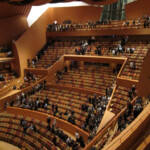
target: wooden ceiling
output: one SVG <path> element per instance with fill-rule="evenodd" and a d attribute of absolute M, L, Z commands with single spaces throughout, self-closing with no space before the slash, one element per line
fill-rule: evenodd
<path fill-rule="evenodd" d="M 66 2 L 77 1 L 82 1 L 89 4 L 94 5 L 105 5 L 116 2 L 117 1 L 119 0 L 0 0 L 0 19 L 3 18 L 15 16 L 21 15 L 25 16 L 29 16 L 28 15 L 30 11 L 32 6 L 41 5 L 48 3 Z"/>
<path fill-rule="evenodd" d="M 63 2 L 78 1 L 82 1 L 89 4 L 94 5 L 105 5 L 116 2 L 117 1 L 119 0 L 1 0 L 1 2 L 6 2 L 10 4 L 17 5 L 41 5 L 47 3 L 52 3 Z"/>
<path fill-rule="evenodd" d="M 19 6 L 10 4 L 6 2 L 0 2 L 0 19 L 3 18 L 22 15 L 24 16 L 28 16 L 28 15 L 30 11 L 32 6 L 31 5 L 27 5 Z"/>

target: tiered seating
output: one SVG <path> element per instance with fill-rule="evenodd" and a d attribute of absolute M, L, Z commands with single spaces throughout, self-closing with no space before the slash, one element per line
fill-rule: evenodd
<path fill-rule="evenodd" d="M 49 46 L 47 50 L 45 51 L 43 56 L 37 61 L 39 62 L 36 62 L 35 66 L 30 66 L 32 67 L 39 68 L 43 68 L 47 69 L 48 68 L 52 65 L 58 60 L 61 59 L 59 58 L 65 54 L 74 54 L 74 50 L 72 46 L 72 43 L 74 42 L 55 42 L 54 46 Z"/>
<path fill-rule="evenodd" d="M 1 78 L 3 78 L 0 82 L 0 89 L 3 88 L 3 87 L 11 82 L 16 78 L 14 72 L 12 71 L 7 70 L 3 69 L 5 70 L 0 70 L 0 75 L 4 76 Z"/>
<path fill-rule="evenodd" d="M 135 49 L 137 50 L 133 53 L 135 54 L 131 54 L 128 56 L 128 60 L 127 63 L 126 63 L 124 68 L 123 69 L 121 73 L 121 76 L 120 77 L 131 79 L 135 80 L 139 80 L 140 73 L 142 66 L 142 65 L 144 61 L 144 59 L 148 50 L 149 49 L 143 48 L 142 50 L 142 45 L 141 48 L 139 48 L 140 46 L 138 47 L 139 49 Z M 130 62 L 134 62 L 135 64 L 135 69 L 130 68 Z"/>
<path fill-rule="evenodd" d="M 138 116 L 144 108 L 148 105 L 149 101 L 149 100 L 150 99 L 142 97 L 142 101 L 141 105 L 140 103 L 135 101 L 135 104 L 133 104 L 133 109 L 131 113 L 127 118 L 127 122 L 125 119 L 126 115 L 123 115 L 129 111 L 126 111 L 127 109 L 120 115 L 122 116 L 118 116 L 108 127 L 107 130 L 105 130 L 102 134 L 102 135 L 99 140 L 95 146 L 96 149 L 101 149 L 108 145 L 112 140 L 120 134 L 123 130 L 127 128 L 129 124 L 130 124 L 135 120 L 137 116 L 133 115 L 136 108 L 135 106 L 137 105 L 139 108 L 139 105 L 142 106 L 142 109 L 140 110 Z"/>
<path fill-rule="evenodd" d="M 119 56 L 128 58 L 127 62 L 121 73 L 120 77 L 126 78 L 128 79 L 139 80 L 140 73 L 144 59 L 147 53 L 149 46 L 149 42 L 139 42 L 135 41 L 137 42 L 128 42 L 126 46 L 125 45 L 125 50 L 128 47 L 132 48 L 133 46 L 135 49 L 135 50 L 133 54 L 129 53 L 126 52 L 115 55 L 114 55 L 108 51 L 109 47 L 116 47 L 117 43 L 114 42 L 110 44 L 109 42 L 97 42 L 91 45 L 92 50 L 90 52 L 86 52 L 86 55 L 96 55 L 95 53 L 96 45 L 101 45 L 102 49 L 102 50 L 101 54 L 105 56 L 114 56 L 118 57 Z M 135 69 L 131 69 L 130 66 L 130 62 L 134 62 L 136 66 L 136 68 Z"/>
<path fill-rule="evenodd" d="M 14 145 L 22 149 L 25 148 L 32 150 L 36 149 L 48 150 L 52 150 L 63 149 L 70 150 L 69 146 L 66 143 L 66 141 L 63 141 L 58 135 L 47 130 L 47 123 L 34 119 L 27 117 L 25 117 L 18 115 L 9 114 L 5 113 L 1 113 L 0 116 L 0 140 L 5 141 Z M 23 131 L 23 127 L 21 127 L 20 122 L 21 119 L 26 120 L 30 125 L 31 121 L 36 126 L 37 132 L 30 131 L 30 129 L 27 129 L 26 134 Z M 52 141 L 54 136 L 56 137 L 56 142 L 57 148 Z M 68 137 L 69 136 L 65 134 L 65 136 L 66 136 Z M 77 148 L 80 149 L 80 147 Z M 29 128 L 28 124 L 27 125 Z M 61 131 L 60 128 L 59 130 Z M 55 130 L 54 132 L 56 132 Z"/>
<path fill-rule="evenodd" d="M 34 76 L 34 79 L 30 78 L 30 80 L 26 81 L 24 81 L 21 85 L 20 83 L 20 87 L 17 89 L 23 89 L 31 85 L 39 80 L 43 78 L 43 75 L 39 75 L 37 74 L 32 76 Z"/>
<path fill-rule="evenodd" d="M 82 106 L 83 104 L 88 106 L 88 107 L 93 105 L 88 102 L 88 96 L 85 94 L 77 92 L 60 89 L 52 88 L 48 89 L 50 90 L 43 90 L 36 94 L 29 97 L 30 101 L 35 102 L 38 96 L 40 103 L 43 103 L 46 97 L 49 99 L 47 108 L 38 108 L 38 112 L 39 111 L 53 115 L 54 115 L 54 110 L 52 110 L 52 105 L 57 105 L 58 107 L 58 113 L 55 114 L 56 116 L 65 120 L 68 120 L 68 116 L 63 114 L 67 111 L 68 111 L 69 114 L 72 111 L 74 111 L 75 121 L 75 125 L 79 126 L 81 129 L 86 120 L 88 113 L 84 111 L 82 111 Z M 16 103 L 14 106 L 18 106 Z M 23 106 L 19 105 L 20 106 L 22 107 Z"/>
<path fill-rule="evenodd" d="M 96 147 L 95 145 L 96 149 L 100 150 L 101 149 L 106 145 L 111 142 L 114 138 L 116 136 L 120 134 L 120 132 L 118 130 L 118 126 L 117 122 L 113 124 L 111 124 L 113 125 L 109 127 L 109 131 L 104 134 L 104 135 L 99 141 L 96 145 Z"/>
<path fill-rule="evenodd" d="M 89 22 L 82 24 L 82 23 L 66 24 L 54 24 L 56 25 L 52 24 L 47 26 L 47 31 L 50 32 L 59 32 L 63 31 L 67 32 L 72 31 L 76 31 L 93 30 L 108 30 L 112 29 L 110 30 L 121 29 L 135 29 L 144 28 L 144 23 L 145 19 L 136 19 L 134 24 L 133 25 L 133 20 L 115 21 L 102 22 L 98 21 L 93 22 Z"/>
<path fill-rule="evenodd" d="M 110 106 L 110 111 L 111 111 L 117 114 L 118 113 L 124 108 L 126 108 L 124 107 L 128 104 L 127 103 L 130 99 L 128 93 L 130 89 L 131 88 L 121 86 L 117 86 L 117 87 L 113 96 Z"/>
<path fill-rule="evenodd" d="M 57 150 L 57 148 L 55 147 L 50 139 L 50 135 L 48 139 L 46 136 L 46 134 L 48 135 L 46 128 L 45 128 L 41 126 L 39 121 L 37 120 L 33 120 L 33 119 L 21 116 L 11 115 L 13 114 L 9 114 L 3 113 L 5 114 L 0 114 L 1 118 L 0 116 L 0 139 L 7 142 L 12 143 L 12 144 L 17 146 L 21 148 L 28 148 L 32 150 L 35 149 L 40 149 L 44 144 L 44 149 L 50 149 Z M 27 121 L 33 121 L 39 125 L 37 128 L 38 132 L 37 133 L 33 133 L 28 131 L 26 136 L 23 134 L 23 130 L 21 126 L 20 125 L 20 120 L 21 118 L 25 119 Z M 41 135 L 44 134 L 45 136 Z M 47 132 L 42 132 L 45 131 Z"/>
<path fill-rule="evenodd" d="M 111 87 L 115 81 L 116 77 L 116 74 L 112 74 L 114 73 L 107 67 L 102 67 L 86 66 L 85 69 L 73 69 L 69 71 L 65 74 L 64 73 L 63 79 L 58 82 L 58 84 L 62 85 L 71 86 L 75 87 L 88 89 L 91 90 L 97 91 L 105 93 L 106 86 L 107 87 Z"/>

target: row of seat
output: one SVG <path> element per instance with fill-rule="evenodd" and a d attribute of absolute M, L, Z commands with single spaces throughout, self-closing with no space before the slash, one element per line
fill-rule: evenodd
<path fill-rule="evenodd" d="M 54 133 L 53 133 L 47 129 L 47 123 L 42 121 L 19 115 L 15 115 L 6 113 L 1 113 L 0 116 L 0 140 L 8 142 L 13 144 L 22 149 L 24 148 L 27 149 L 33 150 L 37 149 L 48 150 L 54 150 L 63 149 L 70 150 L 71 148 L 66 143 L 66 141 L 63 141 L 59 136 Z M 26 132 L 26 134 L 23 133 L 23 128 L 20 123 L 22 119 L 27 121 L 27 124 L 33 123 L 36 127 L 37 131 L 35 132 L 28 129 Z M 54 137 L 56 137 L 56 143 L 55 143 L 57 146 L 54 145 L 53 140 Z M 79 146 L 78 149 L 81 149 Z M 69 137 L 68 135 L 65 136 Z"/>
<path fill-rule="evenodd" d="M 55 115 L 58 117 L 63 119 L 67 121 L 68 119 L 68 114 L 65 115 L 65 111 L 69 113 L 73 111 L 74 112 L 75 120 L 75 125 L 76 125 L 81 128 L 82 128 L 83 124 L 85 124 L 86 118 L 88 114 L 87 112 L 83 111 L 82 110 L 82 105 L 86 105 L 86 106 L 90 107 L 93 105 L 89 103 L 88 98 L 89 95 L 77 92 L 65 90 L 64 89 L 50 88 L 50 89 L 48 88 L 47 90 L 43 90 L 39 92 L 35 93 L 35 95 L 31 95 L 28 99 L 31 101 L 29 102 L 35 102 L 37 99 L 38 98 L 40 103 L 43 103 L 46 97 L 49 99 L 48 104 L 46 108 L 42 108 L 42 107 L 37 108 L 38 111 L 53 115 L 54 115 L 55 110 L 52 108 L 52 104 L 55 108 L 56 104 L 58 107 L 58 111 Z M 14 106 L 19 107 L 26 108 L 23 104 L 21 105 L 20 104 L 17 100 Z"/>
<path fill-rule="evenodd" d="M 23 83 L 21 83 L 19 87 L 17 88 L 20 89 L 20 90 L 25 88 L 31 85 L 44 77 L 43 75 L 33 74 L 33 75 L 35 79 L 31 79 L 27 81 L 23 81 Z"/>
<path fill-rule="evenodd" d="M 16 79 L 16 77 L 13 71 L 8 70 L 6 69 L 2 69 L 4 70 L 0 70 L 0 76 L 1 74 L 0 81 L 1 79 L 0 84 L 0 89 L 1 89 L 5 86 L 10 83 L 15 79 Z"/>
<path fill-rule="evenodd" d="M 105 93 L 106 86 L 107 87 L 111 87 L 115 81 L 116 77 L 116 74 L 112 74 L 114 73 L 107 67 L 93 67 L 93 70 L 87 69 L 86 70 L 87 65 L 85 68 L 86 69 L 75 69 L 75 68 L 71 70 L 64 74 L 61 80 L 55 82 L 59 85 L 66 85 L 73 86 L 81 88 L 83 88 L 100 92 Z"/>
<path fill-rule="evenodd" d="M 112 29 L 110 30 L 121 29 L 131 29 L 144 28 L 144 23 L 145 19 L 139 19 L 135 20 L 119 21 L 111 21 L 110 23 L 110 21 L 106 24 L 100 24 L 97 22 L 91 22 L 82 24 L 82 23 L 65 24 L 61 24 L 49 25 L 47 27 L 47 31 L 50 32 L 68 31 L 73 31 L 90 30 L 107 30 Z"/>
<path fill-rule="evenodd" d="M 143 60 L 145 57 L 149 47 L 150 46 L 149 41 L 136 41 L 130 42 L 130 41 L 126 44 L 125 49 L 128 47 L 134 47 L 135 49 L 134 53 L 133 54 L 129 53 L 120 53 L 116 55 L 113 55 L 113 54 L 109 52 L 109 48 L 112 47 L 116 47 L 118 42 L 116 41 L 95 41 L 97 42 L 93 43 L 87 47 L 87 53 L 86 51 L 85 55 L 90 55 L 94 56 L 97 55 L 95 52 L 97 46 L 100 45 L 102 50 L 101 51 L 101 55 L 108 56 L 116 56 L 127 57 L 128 59 L 128 61 L 123 70 L 121 73 L 121 77 L 135 80 L 139 80 L 140 72 L 143 61 Z M 46 69 L 55 63 L 62 55 L 67 54 L 75 54 L 75 49 L 79 49 L 80 47 L 78 44 L 79 41 L 57 41 L 52 45 L 54 46 L 49 46 L 49 47 L 45 52 L 43 56 L 38 60 L 35 65 L 31 65 L 31 67 L 40 68 L 46 68 Z M 134 61 L 136 66 L 136 69 L 132 70 L 129 65 L 131 61 Z"/>
<path fill-rule="evenodd" d="M 117 86 L 113 96 L 112 99 L 110 106 L 110 111 L 116 114 L 117 114 L 125 107 L 126 107 L 128 101 L 130 101 L 129 95 L 128 93 L 130 89 L 129 87 L 119 86 Z"/>

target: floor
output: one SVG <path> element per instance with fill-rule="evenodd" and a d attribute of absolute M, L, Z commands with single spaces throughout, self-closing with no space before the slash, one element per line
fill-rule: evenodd
<path fill-rule="evenodd" d="M 18 148 L 17 147 L 5 142 L 1 141 L 0 142 L 0 150 L 20 150 L 22 149 Z"/>

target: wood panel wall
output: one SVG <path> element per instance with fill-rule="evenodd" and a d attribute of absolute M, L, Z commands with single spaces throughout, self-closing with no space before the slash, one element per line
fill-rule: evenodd
<path fill-rule="evenodd" d="M 149 50 L 146 57 L 145 58 L 144 63 L 143 63 L 141 72 L 138 86 L 138 94 L 141 96 L 146 96 L 150 95 L 150 50 Z"/>
<path fill-rule="evenodd" d="M 15 42 L 16 49 L 18 50 L 19 60 L 20 60 L 21 74 L 22 76 L 24 73 L 24 69 L 27 68 L 27 61 L 28 57 L 30 59 L 34 58 L 37 53 L 43 46 L 46 42 L 46 27 L 52 19 L 47 10 L 43 15 L 41 15 L 37 21 Z"/>
<path fill-rule="evenodd" d="M 10 45 L 12 40 L 15 39 L 13 40 L 17 40 L 20 36 L 21 34 L 25 32 L 26 29 L 27 31 L 28 27 L 27 18 L 24 16 L 17 16 L 13 17 L 9 17 L 4 19 L 0 19 L 0 46 Z"/>
<path fill-rule="evenodd" d="M 62 23 L 63 21 L 68 19 L 75 23 L 78 22 L 85 23 L 83 22 L 92 21 L 99 20 L 102 12 L 103 8 L 99 7 L 87 6 L 81 6 L 79 7 L 70 7 L 54 8 L 49 8 L 49 13 L 53 16 L 53 20 L 57 20 L 59 22 L 57 23 Z"/>
<path fill-rule="evenodd" d="M 150 1 L 148 0 L 140 0 L 133 2 L 126 5 L 125 8 L 126 15 L 126 19 L 132 19 L 141 18 L 143 14 L 144 15 L 150 15 L 150 10 L 149 5 L 150 7 Z"/>

